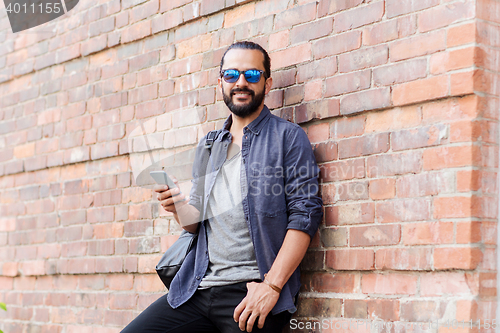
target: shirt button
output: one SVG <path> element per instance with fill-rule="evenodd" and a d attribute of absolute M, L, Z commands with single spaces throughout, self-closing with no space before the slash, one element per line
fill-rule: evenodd
<path fill-rule="evenodd" d="M 199 280 L 200 278 L 200 276 L 196 276 L 196 279 Z"/>
<path fill-rule="evenodd" d="M 249 136 L 245 136 L 245 139 L 249 138 L 247 137 Z"/>

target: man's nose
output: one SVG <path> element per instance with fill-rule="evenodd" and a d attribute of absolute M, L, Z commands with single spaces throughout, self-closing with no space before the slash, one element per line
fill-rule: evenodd
<path fill-rule="evenodd" d="M 248 84 L 248 83 L 244 76 L 244 73 L 240 73 L 240 74 L 237 81 L 235 83 L 236 86 L 247 86 Z"/>

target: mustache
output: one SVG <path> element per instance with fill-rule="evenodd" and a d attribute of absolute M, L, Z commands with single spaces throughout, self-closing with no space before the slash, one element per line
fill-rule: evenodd
<path fill-rule="evenodd" d="M 231 96 L 238 92 L 243 92 L 248 93 L 252 96 L 256 95 L 254 91 L 247 88 L 235 88 L 230 91 Z"/>

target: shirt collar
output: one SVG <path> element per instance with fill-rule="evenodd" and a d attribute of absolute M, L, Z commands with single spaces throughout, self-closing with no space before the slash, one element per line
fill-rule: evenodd
<path fill-rule="evenodd" d="M 262 128 L 265 124 L 270 115 L 270 111 L 266 105 L 264 105 L 264 106 L 258 117 L 255 119 L 249 124 L 245 127 L 256 135 L 260 135 L 259 134 Z M 232 123 L 232 114 L 230 114 L 224 123 L 223 128 L 224 129 L 229 131 L 230 127 Z"/>

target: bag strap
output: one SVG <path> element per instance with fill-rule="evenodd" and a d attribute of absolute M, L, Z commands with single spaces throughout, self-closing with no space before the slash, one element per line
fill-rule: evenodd
<path fill-rule="evenodd" d="M 201 161 L 201 165 L 200 169 L 203 173 L 203 177 L 201 187 L 201 200 L 201 208 L 203 209 L 204 206 L 205 196 L 204 192 L 205 188 L 205 177 L 207 173 L 207 171 L 208 161 L 211 153 L 211 149 L 215 140 L 222 131 L 223 130 L 211 130 L 207 135 L 205 143 L 205 149 L 203 152 L 203 157 Z"/>

